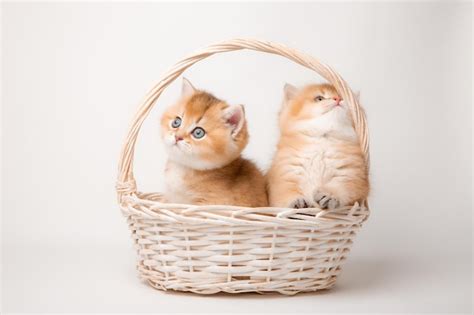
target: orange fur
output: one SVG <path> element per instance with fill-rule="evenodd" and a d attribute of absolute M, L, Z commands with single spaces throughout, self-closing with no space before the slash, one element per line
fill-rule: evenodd
<path fill-rule="evenodd" d="M 165 172 L 167 190 L 165 197 L 170 202 L 177 203 L 234 205 L 254 207 L 267 206 L 268 202 L 265 186 L 265 181 L 261 172 L 252 162 L 241 157 L 241 153 L 247 144 L 249 137 L 242 105 L 232 106 L 209 93 L 194 89 L 188 80 L 183 80 L 183 96 L 177 103 L 169 108 L 163 115 L 161 121 L 162 138 L 169 153 L 169 158 Z M 205 130 L 205 136 L 197 140 L 192 133 L 197 126 Z M 172 122 L 177 117 L 182 118 L 181 125 L 177 128 L 172 127 Z"/>
<path fill-rule="evenodd" d="M 270 169 L 267 175 L 267 182 L 270 206 L 283 207 L 312 207 L 317 205 L 323 208 L 332 208 L 344 205 L 349 205 L 367 198 L 369 191 L 368 171 L 353 126 L 348 107 L 339 97 L 334 87 L 328 84 L 312 84 L 299 90 L 289 85 L 285 86 L 285 97 L 279 119 L 281 135 L 277 150 Z"/>

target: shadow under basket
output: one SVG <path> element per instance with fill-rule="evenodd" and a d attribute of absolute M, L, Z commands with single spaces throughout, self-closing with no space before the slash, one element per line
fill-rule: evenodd
<path fill-rule="evenodd" d="M 317 208 L 305 209 L 273 208 L 251 208 L 219 205 L 201 206 L 163 203 L 160 193 L 141 193 L 137 191 L 132 169 L 135 144 L 141 125 L 163 90 L 189 67 L 208 56 L 218 53 L 244 49 L 248 49 L 281 55 L 317 72 L 334 86 L 343 99 L 348 101 L 357 134 L 368 165 L 368 135 L 365 114 L 345 81 L 333 70 L 310 56 L 278 44 L 248 39 L 237 39 L 210 46 L 178 62 L 149 93 L 134 118 L 121 154 L 117 187 L 119 203 L 122 213 L 126 216 L 138 254 L 138 270 L 142 278 L 155 288 L 162 290 L 190 291 L 198 294 L 258 292 L 278 292 L 287 295 L 330 288 L 334 285 L 349 251 L 356 233 L 369 215 L 367 203 L 327 210 Z"/>

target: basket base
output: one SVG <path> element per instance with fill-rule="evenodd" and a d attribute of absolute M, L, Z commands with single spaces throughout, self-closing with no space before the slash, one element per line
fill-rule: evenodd
<path fill-rule="evenodd" d="M 204 295 L 208 295 L 220 293 L 236 294 L 241 293 L 254 293 L 263 294 L 278 293 L 284 295 L 294 295 L 298 293 L 309 292 L 313 292 L 327 290 L 333 287 L 337 278 L 337 274 L 326 279 L 300 279 L 293 282 L 285 280 L 272 280 L 267 282 L 255 280 L 233 280 L 228 282 L 198 285 L 194 283 L 185 283 L 178 280 L 172 281 L 156 281 L 152 279 L 146 279 L 147 283 L 152 287 L 158 290 L 165 291 L 174 291 L 189 292 Z"/>

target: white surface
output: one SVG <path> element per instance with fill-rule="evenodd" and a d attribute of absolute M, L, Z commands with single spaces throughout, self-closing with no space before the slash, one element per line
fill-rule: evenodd
<path fill-rule="evenodd" d="M 472 46 L 472 3 L 426 3 L 410 4 L 370 3 L 300 4 L 98 4 L 24 4 L 2 3 L 2 163 L 2 245 L 3 249 L 2 310 L 6 312 L 298 312 L 470 312 L 472 308 L 472 167 L 471 90 Z M 117 159 L 126 128 L 138 102 L 167 68 L 186 54 L 211 43 L 234 37 L 249 37 L 277 41 L 310 53 L 334 67 L 361 95 L 370 123 L 373 194 L 371 198 L 372 216 L 360 234 L 336 287 L 328 292 L 291 297 L 246 295 L 205 297 L 156 291 L 137 280 L 127 227 L 116 206 L 114 187 Z M 249 52 L 240 52 L 212 57 L 185 73 L 197 87 L 206 88 L 230 102 L 245 104 L 252 138 L 245 154 L 267 167 L 277 138 L 276 117 L 285 80 L 297 85 L 320 79 L 312 73 L 279 57 Z M 140 191 L 160 190 L 164 156 L 157 134 L 160 108 L 156 109 L 144 125 L 137 148 L 136 175 Z M 162 107 L 178 97 L 179 83 L 169 88 L 157 104 Z"/>

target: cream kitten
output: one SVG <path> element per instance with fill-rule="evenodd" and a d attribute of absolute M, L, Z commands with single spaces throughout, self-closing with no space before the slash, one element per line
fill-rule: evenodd
<path fill-rule="evenodd" d="M 249 138 L 243 105 L 229 105 L 225 102 L 204 91 L 196 90 L 188 80 L 183 79 L 182 96 L 180 100 L 163 114 L 161 121 L 161 135 L 169 155 L 165 172 L 166 182 L 166 190 L 165 197 L 168 202 L 191 204 L 211 204 L 234 205 L 253 207 L 267 206 L 268 202 L 263 175 L 253 163 L 241 157 L 241 152 L 246 146 Z"/>
<path fill-rule="evenodd" d="M 341 99 L 332 85 L 326 84 L 317 84 L 309 85 L 300 90 L 288 84 L 284 88 L 285 94 L 283 105 L 279 117 L 280 132 L 281 134 L 276 154 L 271 167 L 267 175 L 268 192 L 270 205 L 276 207 L 304 208 L 317 206 L 323 208 L 335 208 L 340 206 L 349 205 L 367 198 L 369 191 L 368 170 L 356 135 L 348 106 Z"/>

